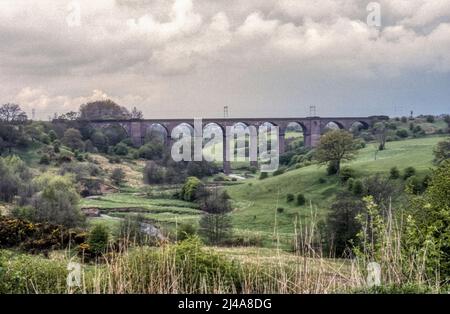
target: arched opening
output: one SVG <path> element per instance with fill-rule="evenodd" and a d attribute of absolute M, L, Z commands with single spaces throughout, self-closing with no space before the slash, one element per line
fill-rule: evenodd
<path fill-rule="evenodd" d="M 194 128 L 191 124 L 187 123 L 181 123 L 175 127 L 172 131 L 171 138 L 172 136 L 172 141 L 175 141 L 174 145 L 172 148 L 172 153 L 178 155 L 180 160 L 186 161 L 194 159 Z"/>
<path fill-rule="evenodd" d="M 223 161 L 223 137 L 224 131 L 221 126 L 216 123 L 208 123 L 203 128 L 203 155 L 206 160 L 211 162 L 216 161 Z"/>
<path fill-rule="evenodd" d="M 232 137 L 230 139 L 230 148 L 232 156 L 232 160 L 236 162 L 245 162 L 249 161 L 250 154 L 249 149 L 250 151 L 250 132 L 249 127 L 246 123 L 238 122 L 232 126 L 231 132 Z"/>
<path fill-rule="evenodd" d="M 275 144 L 278 144 L 278 140 L 279 130 L 277 132 L 277 127 L 278 127 L 275 123 L 269 122 L 265 122 L 260 125 L 258 132 L 259 142 L 258 140 L 259 147 L 263 141 L 267 141 L 267 151 L 270 152 L 274 149 L 275 149 Z"/>
<path fill-rule="evenodd" d="M 363 130 L 367 130 L 369 127 L 369 125 L 367 123 L 359 121 L 356 121 L 350 126 L 349 131 L 355 136 L 359 136 Z"/>
<path fill-rule="evenodd" d="M 340 123 L 336 121 L 329 121 L 325 126 L 323 130 L 323 134 L 324 133 L 335 130 L 344 129 L 344 126 Z"/>
<path fill-rule="evenodd" d="M 166 128 L 162 125 L 157 123 L 153 124 L 152 124 L 146 129 L 144 137 L 144 143 L 154 143 L 167 144 L 168 132 Z"/>
<path fill-rule="evenodd" d="M 128 138 L 128 136 L 127 132 L 123 126 L 119 124 L 112 124 L 105 126 L 102 130 L 102 132 L 106 138 L 108 147 L 109 146 L 114 146 L 121 142 L 122 141 Z"/>
<path fill-rule="evenodd" d="M 304 147 L 304 128 L 302 124 L 297 122 L 290 122 L 287 126 L 285 132 L 285 146 L 286 152 L 292 151 L 302 147 Z"/>

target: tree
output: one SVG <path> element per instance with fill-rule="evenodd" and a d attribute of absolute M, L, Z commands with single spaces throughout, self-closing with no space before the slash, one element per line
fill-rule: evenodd
<path fill-rule="evenodd" d="M 435 162 L 438 164 L 442 163 L 445 159 L 446 160 L 450 159 L 450 138 L 447 139 L 443 141 L 440 141 L 437 145 L 434 150 Z"/>
<path fill-rule="evenodd" d="M 328 251 L 334 251 L 338 256 L 342 256 L 345 253 L 346 249 L 352 247 L 352 240 L 356 238 L 356 236 L 359 231 L 361 226 L 355 218 L 358 214 L 362 212 L 364 207 L 362 201 L 354 198 L 350 195 L 346 193 L 340 193 L 331 206 L 331 209 L 325 223 L 324 233 L 324 239 L 326 239 L 325 248 Z"/>
<path fill-rule="evenodd" d="M 134 107 L 131 113 L 131 119 L 143 119 L 143 115 L 142 111 L 139 110 L 135 107 Z"/>
<path fill-rule="evenodd" d="M 8 103 L 1 106 L 0 107 L 0 122 L 9 123 L 21 123 L 26 122 L 27 118 L 27 116 L 25 112 L 21 109 L 19 105 L 15 104 Z"/>
<path fill-rule="evenodd" d="M 393 180 L 379 174 L 367 177 L 363 181 L 363 194 L 366 196 L 372 196 L 375 203 L 385 208 L 389 207 L 389 202 L 399 195 L 400 191 L 398 187 Z"/>
<path fill-rule="evenodd" d="M 114 148 L 114 152 L 115 154 L 120 156 L 124 156 L 128 155 L 128 146 L 126 144 L 122 143 L 118 143 Z"/>
<path fill-rule="evenodd" d="M 379 144 L 378 146 L 378 150 L 383 151 L 385 148 L 387 137 L 387 128 L 385 122 L 379 122 L 375 124 L 373 128 L 374 134 Z"/>
<path fill-rule="evenodd" d="M 100 131 L 95 131 L 92 135 L 90 141 L 91 139 L 92 144 L 98 149 L 98 151 L 105 153 L 106 151 L 107 153 L 108 143 L 106 136 Z"/>
<path fill-rule="evenodd" d="M 164 182 L 165 175 L 164 170 L 164 168 L 160 166 L 155 162 L 153 161 L 149 161 L 144 168 L 143 179 L 144 177 L 144 183 L 147 184 L 159 184 Z"/>
<path fill-rule="evenodd" d="M 390 179 L 394 179 L 394 180 L 399 178 L 400 176 L 400 172 L 398 168 L 396 167 L 392 167 L 390 170 Z"/>
<path fill-rule="evenodd" d="M 450 277 L 450 205 L 450 160 L 446 160 L 441 163 L 438 168 L 432 172 L 430 181 L 427 189 L 423 195 L 412 199 L 412 204 L 413 212 L 413 216 L 417 224 L 413 226 L 419 230 L 414 236 L 414 240 L 418 245 L 418 249 L 425 247 L 434 247 L 437 251 L 437 258 L 427 260 L 427 262 L 434 263 L 434 265 L 429 265 L 430 270 L 439 267 L 441 278 L 444 280 Z"/>
<path fill-rule="evenodd" d="M 85 120 L 104 120 L 125 119 L 129 119 L 131 116 L 127 109 L 118 105 L 114 102 L 110 100 L 104 100 L 100 101 L 97 101 L 84 104 L 80 107 L 80 119 Z"/>
<path fill-rule="evenodd" d="M 34 185 L 38 191 L 31 199 L 31 205 L 34 210 L 30 214 L 29 218 L 33 221 L 42 222 L 46 222 L 63 225 L 69 227 L 73 227 L 81 225 L 85 219 L 84 215 L 78 207 L 79 197 L 72 181 L 69 177 L 46 173 L 33 180 Z"/>
<path fill-rule="evenodd" d="M 11 168 L 6 164 L 2 158 L 0 158 L 0 200 L 6 202 L 11 202 L 18 193 L 20 184 L 19 178 L 15 175 Z"/>
<path fill-rule="evenodd" d="M 109 235 L 109 231 L 107 227 L 105 225 L 101 224 L 96 224 L 90 232 L 88 242 L 90 251 L 96 256 L 98 256 L 105 253 L 108 247 Z"/>
<path fill-rule="evenodd" d="M 231 236 L 232 225 L 229 213 L 232 210 L 228 200 L 220 193 L 216 191 L 207 197 L 201 205 L 201 209 L 205 212 L 199 222 L 199 234 L 205 238 L 210 244 L 216 245 L 228 240 Z"/>
<path fill-rule="evenodd" d="M 332 130 L 323 135 L 317 148 L 315 157 L 320 164 L 332 164 L 337 170 L 337 174 L 340 170 L 340 166 L 342 161 L 348 161 L 354 159 L 356 154 L 356 150 L 352 134 L 344 130 Z"/>
<path fill-rule="evenodd" d="M 82 150 L 84 149 L 84 145 L 80 132 L 76 129 L 72 128 L 68 128 L 64 133 L 63 141 L 64 145 L 65 145 L 73 150 Z"/>
<path fill-rule="evenodd" d="M 51 142 L 54 142 L 58 137 L 55 131 L 54 130 L 50 130 L 48 133 L 49 139 L 50 137 Z"/>
<path fill-rule="evenodd" d="M 111 179 L 114 183 L 115 184 L 120 186 L 124 181 L 126 175 L 122 168 L 114 168 L 111 175 Z"/>
<path fill-rule="evenodd" d="M 184 200 L 188 201 L 192 201 L 191 202 L 196 200 L 198 195 L 197 194 L 200 190 L 202 188 L 203 184 L 197 177 L 188 177 L 181 190 L 181 196 Z"/>

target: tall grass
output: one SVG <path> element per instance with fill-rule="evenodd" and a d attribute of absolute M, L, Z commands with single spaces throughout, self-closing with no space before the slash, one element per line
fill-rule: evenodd
<path fill-rule="evenodd" d="M 419 251 L 408 251 L 405 247 L 408 240 L 404 238 L 405 220 L 395 218 L 390 211 L 387 217 L 381 217 L 375 204 L 368 202 L 368 215 L 360 218 L 364 226 L 360 235 L 361 242 L 354 258 L 339 259 L 324 257 L 321 249 L 317 244 L 317 216 L 311 205 L 311 215 L 308 226 L 297 220 L 296 236 L 293 240 L 296 248 L 296 253 L 289 254 L 279 249 L 273 250 L 274 254 L 270 256 L 257 253 L 250 255 L 244 259 L 230 257 L 214 248 L 204 246 L 198 238 L 194 237 L 175 244 L 163 243 L 157 247 L 135 246 L 124 246 L 117 250 L 109 252 L 93 263 L 85 263 L 83 267 L 81 287 L 69 288 L 64 284 L 68 273 L 66 266 L 70 259 L 69 253 L 56 259 L 50 260 L 34 256 L 9 254 L 0 259 L 0 293 L 74 293 L 119 294 L 224 293 L 274 293 L 278 294 L 394 291 L 392 292 L 440 292 L 437 268 L 434 279 L 425 268 L 429 255 L 426 248 Z M 369 262 L 378 262 L 381 266 L 383 287 L 398 287 L 393 290 L 375 290 L 367 288 L 366 280 L 367 274 L 366 267 Z M 274 229 L 275 239 L 277 233 Z"/>

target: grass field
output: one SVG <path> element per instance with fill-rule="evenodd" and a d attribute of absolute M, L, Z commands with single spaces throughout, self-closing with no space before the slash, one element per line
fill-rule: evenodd
<path fill-rule="evenodd" d="M 326 176 L 326 168 L 314 165 L 290 171 L 282 175 L 261 180 L 255 179 L 250 179 L 239 185 L 226 187 L 233 200 L 234 207 L 233 218 L 234 225 L 237 230 L 250 230 L 270 235 L 276 233 L 289 237 L 293 235 L 295 223 L 301 224 L 309 220 L 312 216 L 325 214 L 337 191 L 341 187 L 338 178 Z M 388 142 L 386 150 L 378 152 L 375 160 L 376 144 L 370 144 L 365 148 L 359 151 L 357 158 L 344 166 L 348 166 L 354 169 L 360 178 L 377 173 L 388 173 L 391 167 L 397 166 L 401 171 L 408 166 L 414 166 L 419 174 L 426 172 L 432 165 L 433 155 L 433 149 L 437 143 L 443 139 L 442 137 L 427 137 L 393 142 Z M 288 193 L 296 194 L 303 193 L 308 201 L 305 206 L 296 206 L 295 202 L 287 203 L 285 198 Z M 279 207 L 285 208 L 281 214 L 276 211 Z M 321 184 L 318 178 L 323 178 L 327 181 Z"/>
<path fill-rule="evenodd" d="M 250 179 L 240 181 L 241 183 L 225 187 L 231 196 L 233 208 L 232 216 L 235 234 L 244 237 L 248 236 L 260 238 L 266 246 L 273 246 L 278 239 L 286 244 L 293 241 L 296 227 L 308 224 L 313 217 L 317 220 L 325 215 L 338 190 L 342 189 L 339 179 L 334 176 L 327 176 L 325 167 L 312 166 L 292 170 L 278 176 L 268 178 L 264 180 Z M 196 204 L 179 200 L 160 198 L 157 193 L 152 198 L 136 193 L 120 193 L 102 196 L 98 198 L 82 200 L 81 207 L 101 208 L 108 216 L 91 220 L 95 222 L 103 222 L 116 227 L 120 218 L 139 213 L 149 220 L 173 230 L 175 224 L 186 223 L 197 224 L 201 214 Z M 353 168 L 356 172 L 357 177 L 363 178 L 368 175 L 379 173 L 387 174 L 391 167 L 397 166 L 401 171 L 408 166 L 414 166 L 419 174 L 424 174 L 432 165 L 433 156 L 432 151 L 435 146 L 443 137 L 426 137 L 386 143 L 387 149 L 377 153 L 375 144 L 370 144 L 365 148 L 360 150 L 356 159 L 345 165 Z M 297 206 L 295 202 L 287 203 L 286 198 L 287 193 L 297 194 L 303 192 L 308 202 L 303 206 Z M 283 208 L 282 213 L 278 212 L 277 208 Z M 320 183 L 319 178 L 323 178 L 325 182 Z M 122 209 L 129 209 L 125 213 Z"/>

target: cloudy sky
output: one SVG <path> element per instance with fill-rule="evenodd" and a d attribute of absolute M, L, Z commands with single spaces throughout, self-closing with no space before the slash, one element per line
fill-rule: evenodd
<path fill-rule="evenodd" d="M 0 0 L 0 103 L 17 102 L 29 113 L 33 107 L 39 118 L 76 109 L 87 101 L 108 98 L 128 107 L 137 106 L 148 117 L 221 117 L 225 105 L 229 106 L 230 116 L 304 116 L 309 114 L 309 105 L 315 105 L 319 116 L 387 114 L 406 115 L 411 109 L 416 113 L 448 113 L 450 109 L 450 0 L 383 0 L 378 2 L 381 14 L 380 27 L 367 22 L 368 15 L 377 17 L 368 1 L 356 0 L 92 0 L 67 1 L 63 0 Z"/>

